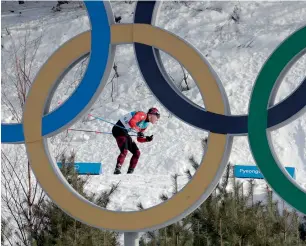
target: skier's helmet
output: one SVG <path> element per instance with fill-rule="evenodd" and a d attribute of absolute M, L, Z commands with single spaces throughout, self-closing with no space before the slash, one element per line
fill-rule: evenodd
<path fill-rule="evenodd" d="M 158 110 L 159 109 L 152 107 L 154 108 L 150 108 L 148 111 L 148 114 L 152 114 L 157 116 L 158 120 L 160 118 L 160 114 Z"/>

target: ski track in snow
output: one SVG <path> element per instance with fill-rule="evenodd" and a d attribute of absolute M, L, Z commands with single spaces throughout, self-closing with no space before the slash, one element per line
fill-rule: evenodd
<path fill-rule="evenodd" d="M 119 78 L 114 80 L 114 102 L 111 97 L 112 85 L 110 81 L 114 74 L 113 69 L 108 84 L 90 111 L 93 115 L 100 116 L 115 123 L 121 115 L 133 110 L 146 110 L 153 105 L 160 108 L 162 117 L 156 126 L 150 126 L 147 134 L 154 134 L 153 143 L 137 143 L 142 153 L 134 175 L 112 175 L 119 152 L 112 135 L 72 132 L 63 132 L 48 140 L 52 155 L 56 156 L 64 149 L 76 151 L 76 161 L 81 162 L 101 162 L 103 166 L 103 174 L 99 176 L 92 176 L 87 187 L 88 192 L 92 191 L 99 192 L 108 188 L 121 180 L 119 188 L 108 209 L 122 211 L 136 211 L 139 201 L 147 208 L 160 204 L 159 196 L 163 193 L 171 196 L 172 188 L 171 175 L 177 173 L 184 176 L 184 170 L 192 168 L 187 158 L 194 156 L 197 161 L 202 160 L 201 139 L 207 136 L 207 132 L 195 128 L 171 115 L 154 97 L 144 82 L 137 66 L 132 45 L 124 45 L 116 48 L 115 62 L 118 67 Z M 181 3 L 165 2 L 161 8 L 157 25 L 181 37 L 198 49 L 211 64 L 220 78 L 227 94 L 232 114 L 247 114 L 252 88 L 261 67 L 272 52 L 280 43 L 293 32 L 306 24 L 306 2 L 252 2 L 248 3 L 212 2 L 204 2 L 194 3 L 193 9 L 208 7 L 213 8 L 222 8 L 222 13 L 213 10 L 195 11 Z M 14 90 L 14 85 L 10 82 L 14 76 L 13 59 L 12 53 L 13 43 L 5 28 L 7 27 L 15 41 L 20 40 L 30 29 L 32 38 L 36 38 L 43 33 L 42 40 L 33 64 L 32 80 L 43 64 L 54 51 L 69 39 L 89 29 L 89 23 L 85 10 L 65 6 L 62 12 L 54 13 L 50 10 L 54 3 L 48 3 L 22 11 L 21 17 L 9 12 L 10 7 L 2 3 L 2 76 L 3 83 L 2 90 L 7 93 L 14 106 L 18 104 L 17 95 L 8 91 Z M 282 165 L 297 167 L 297 183 L 306 189 L 306 114 L 304 113 L 295 121 L 271 133 L 273 145 L 278 158 Z M 67 74 L 55 93 L 51 105 L 51 111 L 65 101 L 77 86 L 89 60 L 85 60 L 81 66 L 80 63 Z M 292 93 L 306 76 L 306 56 L 304 55 L 291 69 L 284 79 L 278 91 L 275 103 L 279 102 Z M 247 137 L 235 137 L 229 162 L 237 164 L 255 164 L 249 146 Z M 71 127 L 111 132 L 112 125 L 101 121 L 90 119 L 85 115 Z M 176 83 L 182 79 L 183 73 L 179 63 L 161 51 L 161 56 L 166 70 Z M 122 15 L 122 23 L 132 23 L 135 4 L 127 4 L 116 2 L 111 5 L 116 16 Z M 201 107 L 205 106 L 195 82 L 189 76 L 188 80 L 191 90 L 184 92 L 185 96 Z M 241 9 L 239 25 L 228 19 L 236 4 Z M 17 122 L 2 103 L 2 122 Z M 258 199 L 262 199 L 265 185 L 265 181 L 256 181 L 258 187 L 255 192 Z M 178 178 L 180 190 L 189 181 L 183 176 Z M 127 171 L 131 154 L 129 153 L 123 167 L 123 174 Z M 14 150 L 17 146 L 1 145 L 4 150 Z M 13 157 L 15 152 L 9 151 L 9 155 Z"/>

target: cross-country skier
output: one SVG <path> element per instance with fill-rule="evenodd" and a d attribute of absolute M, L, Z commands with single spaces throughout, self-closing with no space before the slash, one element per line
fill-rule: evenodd
<path fill-rule="evenodd" d="M 140 111 L 134 111 L 127 114 L 120 118 L 116 124 L 112 129 L 112 133 L 115 138 L 120 151 L 120 153 L 117 159 L 117 162 L 114 174 L 121 174 L 121 168 L 129 150 L 133 155 L 131 158 L 127 174 L 133 173 L 138 161 L 140 156 L 140 152 L 136 144 L 128 133 L 132 129 L 137 130 L 137 141 L 141 143 L 147 142 L 151 142 L 153 139 L 153 135 L 145 137 L 143 133 L 146 129 L 150 123 L 155 124 L 161 116 L 157 108 L 150 108 L 147 113 Z"/>

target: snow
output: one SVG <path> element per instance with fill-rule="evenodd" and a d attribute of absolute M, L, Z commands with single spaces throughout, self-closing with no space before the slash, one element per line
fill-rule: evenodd
<path fill-rule="evenodd" d="M 51 154 L 57 156 L 64 150 L 76 150 L 76 162 L 101 162 L 103 166 L 103 175 L 91 177 L 87 190 L 97 192 L 109 188 L 111 184 L 121 181 L 118 192 L 107 209 L 119 211 L 135 211 L 140 201 L 147 208 L 160 204 L 159 194 L 164 193 L 170 196 L 172 191 L 171 175 L 178 173 L 180 189 L 189 181 L 183 176 L 186 169 L 192 169 L 188 159 L 193 155 L 198 162 L 202 160 L 201 139 L 208 136 L 207 132 L 193 127 L 176 118 L 156 100 L 143 80 L 136 63 L 132 45 L 122 45 L 117 47 L 115 58 L 119 76 L 110 83 L 114 75 L 113 69 L 107 85 L 89 112 L 94 115 L 115 123 L 121 115 L 133 110 L 142 110 L 146 112 L 148 108 L 154 106 L 161 110 L 161 118 L 157 125 L 149 127 L 147 135 L 154 135 L 153 143 L 138 143 L 141 153 L 141 157 L 134 175 L 112 175 L 119 152 L 114 139 L 111 135 L 65 131 L 50 139 Z M 296 30 L 306 24 L 306 2 L 281 2 L 199 2 L 187 5 L 183 3 L 164 2 L 161 8 L 157 25 L 175 34 L 189 42 L 206 57 L 219 76 L 225 89 L 233 115 L 247 114 L 252 90 L 257 74 L 268 57 L 283 40 Z M 54 13 L 51 9 L 55 2 L 27 3 L 21 7 L 13 2 L 2 2 L 2 69 L 2 89 L 17 108 L 18 100 L 15 87 L 11 81 L 15 78 L 13 48 L 23 42 L 23 37 L 28 34 L 31 40 L 41 37 L 41 42 L 34 60 L 30 79 L 33 79 L 43 64 L 53 52 L 69 39 L 89 29 L 89 21 L 84 9 L 79 8 L 79 3 L 63 6 L 63 11 Z M 306 189 L 306 113 L 291 123 L 272 132 L 272 142 L 280 162 L 284 166 L 294 166 L 297 170 L 297 183 Z M 88 60 L 83 58 L 83 62 L 74 67 L 64 78 L 52 99 L 51 110 L 53 110 L 66 100 L 77 86 L 86 68 Z M 275 104 L 292 93 L 306 76 L 306 56 L 304 55 L 289 71 L 278 90 Z M 237 164 L 255 164 L 249 146 L 247 137 L 235 137 L 229 162 Z M 85 115 L 70 128 L 76 128 L 111 132 L 112 125 Z M 161 51 L 161 57 L 166 70 L 178 86 L 182 85 L 183 72 L 179 63 Z M 121 23 L 132 23 L 135 3 L 112 2 L 114 15 L 122 17 Z M 188 82 L 191 89 L 182 93 L 201 108 L 205 106 L 195 82 L 188 76 Z M 6 106 L 2 104 L 2 122 L 18 122 Z M 265 181 L 255 181 L 259 185 L 255 192 L 258 199 L 262 198 Z M 236 23 L 228 17 L 234 12 L 235 6 L 239 8 L 240 21 Z M 2 144 L 2 148 L 13 157 L 17 146 Z M 129 152 L 122 173 L 126 173 L 131 155 Z M 21 10 L 21 14 L 8 12 L 12 8 Z M 25 151 L 19 151 L 18 155 L 25 157 Z M 205 10 L 195 11 L 200 8 Z"/>

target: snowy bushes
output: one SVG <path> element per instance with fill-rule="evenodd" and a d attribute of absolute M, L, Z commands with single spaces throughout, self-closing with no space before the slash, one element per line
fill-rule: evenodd
<path fill-rule="evenodd" d="M 24 185 L 27 180 L 19 179 L 15 182 L 8 182 L 9 176 L 2 176 L 5 184 L 5 191 L 2 195 L 2 208 L 8 211 L 7 216 L 2 217 L 2 230 L 1 232 L 3 245 L 23 245 L 27 246 L 66 245 L 88 245 L 92 246 L 97 245 L 105 245 L 114 246 L 118 245 L 117 240 L 117 233 L 97 229 L 82 223 L 69 216 L 64 212 L 52 201 L 51 201 L 39 187 L 37 183 L 34 187 L 30 188 Z M 62 156 L 62 173 L 68 182 L 77 192 L 90 201 L 101 207 L 106 208 L 110 202 L 113 195 L 118 188 L 118 184 L 112 186 L 109 190 L 100 192 L 99 194 L 86 194 L 84 189 L 88 179 L 77 175 L 74 168 L 74 153 L 68 158 Z M 5 162 L 6 168 L 8 164 L 3 155 L 2 163 Z M 14 181 L 17 178 L 13 177 Z"/>
<path fill-rule="evenodd" d="M 306 245 L 306 216 L 302 219 L 296 211 L 290 211 L 285 208 L 280 212 L 278 205 L 272 198 L 273 193 L 267 186 L 266 193 L 266 201 L 254 201 L 254 191 L 255 187 L 254 180 L 249 180 L 247 191 L 241 182 L 237 181 L 233 175 L 232 165 L 229 163 L 222 179 L 215 190 L 201 206 L 188 216 L 182 220 L 158 231 L 146 233 L 141 240 L 141 245 L 145 246 L 158 245 L 193 245 L 197 246 L 210 245 L 266 245 Z M 190 160 L 193 170 L 196 171 L 199 165 L 192 156 Z M 192 175 L 190 170 L 186 170 L 186 175 L 191 179 Z M 161 200 L 167 200 L 168 196 L 162 195 Z M 205 152 L 206 141 L 203 139 L 203 148 Z M 175 175 L 173 180 L 175 192 Z"/>

